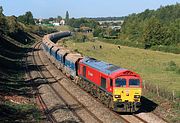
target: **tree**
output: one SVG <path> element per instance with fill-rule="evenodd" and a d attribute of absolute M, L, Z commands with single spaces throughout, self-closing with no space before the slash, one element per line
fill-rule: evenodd
<path fill-rule="evenodd" d="M 28 12 L 27 11 L 25 15 L 26 23 L 26 24 L 31 25 L 29 24 L 34 25 L 35 25 L 35 24 L 32 13 L 29 11 Z"/>
<path fill-rule="evenodd" d="M 59 23 L 62 19 L 62 17 L 61 16 L 57 16 L 57 20 Z"/>
<path fill-rule="evenodd" d="M 68 23 L 69 19 L 69 13 L 70 12 L 66 11 L 66 16 L 65 20 L 66 18 L 66 23 Z"/>
<path fill-rule="evenodd" d="M 178 3 L 174 4 L 176 5 L 161 6 L 159 9 L 155 10 L 148 10 L 148 9 L 141 13 L 137 14 L 132 14 L 125 18 L 124 22 L 121 29 L 121 33 L 119 37 L 119 38 L 125 40 L 123 39 L 129 40 L 132 42 L 134 41 L 139 43 L 141 44 L 145 43 L 145 45 L 164 45 L 168 46 L 170 45 L 174 45 L 178 44 L 180 40 L 179 29 L 180 21 L 176 20 L 180 18 L 180 4 Z"/>
<path fill-rule="evenodd" d="M 17 22 L 17 18 L 14 16 L 9 16 L 11 17 L 7 17 L 7 22 L 8 32 L 9 34 L 13 34 L 17 33 L 21 30 L 23 30 L 23 27 Z"/>
<path fill-rule="evenodd" d="M 62 17 L 61 16 L 57 16 L 58 19 L 61 20 L 62 20 Z"/>
<path fill-rule="evenodd" d="M 154 17 L 153 17 L 147 22 L 147 26 L 145 28 L 143 37 L 145 45 L 145 48 L 152 47 L 150 46 L 157 45 L 163 45 L 163 44 L 165 41 L 165 35 L 164 33 L 165 31 L 162 24 L 161 24 L 159 20 Z"/>
<path fill-rule="evenodd" d="M 1 5 L 0 8 L 0 34 L 8 32 L 7 31 L 7 22 L 5 16 L 3 14 L 3 9 Z"/>
<path fill-rule="evenodd" d="M 0 6 L 0 14 L 3 14 L 3 8 L 4 7 Z"/>
<path fill-rule="evenodd" d="M 169 34 L 167 39 L 166 40 L 166 44 L 169 45 L 175 45 L 179 43 L 180 45 L 180 18 L 178 19 L 176 19 L 173 23 L 172 21 L 167 30 L 168 35 Z"/>
<path fill-rule="evenodd" d="M 28 25 L 35 25 L 35 24 L 32 13 L 29 11 L 24 14 L 26 15 L 21 15 L 18 17 L 18 21 Z"/>
<path fill-rule="evenodd" d="M 105 30 L 102 30 L 104 29 L 100 27 L 96 27 L 93 32 L 93 36 L 96 37 L 103 37 L 104 35 Z"/>

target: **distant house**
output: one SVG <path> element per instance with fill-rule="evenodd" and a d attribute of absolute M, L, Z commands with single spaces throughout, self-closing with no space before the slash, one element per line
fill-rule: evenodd
<path fill-rule="evenodd" d="M 60 22 L 60 25 L 65 25 L 65 20 L 62 19 Z"/>

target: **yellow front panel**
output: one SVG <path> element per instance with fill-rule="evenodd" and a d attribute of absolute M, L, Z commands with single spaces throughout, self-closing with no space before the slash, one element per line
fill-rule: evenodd
<path fill-rule="evenodd" d="M 140 95 L 141 97 L 141 88 L 123 88 L 118 87 L 114 88 L 113 94 L 114 96 L 113 97 L 114 101 L 121 100 L 123 102 L 127 101 L 130 102 L 135 102 L 135 101 L 136 100 L 136 102 L 138 102 L 140 101 L 140 98 L 136 99 L 138 98 L 135 99 L 134 96 L 135 95 Z M 121 98 L 115 98 L 115 95 L 121 95 Z"/>

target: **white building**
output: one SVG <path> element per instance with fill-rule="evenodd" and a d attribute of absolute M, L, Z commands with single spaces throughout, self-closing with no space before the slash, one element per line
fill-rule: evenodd
<path fill-rule="evenodd" d="M 60 25 L 65 25 L 65 20 L 62 19 L 60 22 Z"/>

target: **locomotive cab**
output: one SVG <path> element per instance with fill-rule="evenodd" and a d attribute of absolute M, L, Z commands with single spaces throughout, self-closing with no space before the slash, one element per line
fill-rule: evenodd
<path fill-rule="evenodd" d="M 137 111 L 140 107 L 141 103 L 140 102 L 142 87 L 142 81 L 140 77 L 135 75 L 128 75 L 124 76 L 119 76 L 114 79 L 113 80 L 113 91 L 112 89 L 113 97 L 114 107 L 113 107 L 115 111 L 124 112 L 133 112 Z"/>
<path fill-rule="evenodd" d="M 112 109 L 117 112 L 134 112 L 138 110 L 140 106 L 140 101 L 142 85 L 142 81 L 139 75 L 136 73 L 126 69 L 101 61 L 91 58 L 85 58 L 81 60 L 80 59 L 79 65 L 78 74 L 83 81 L 84 79 L 84 82 L 80 81 L 80 85 L 85 88 L 90 92 L 97 97 L 106 105 Z M 88 88 L 92 87 L 91 88 L 91 89 Z"/>

